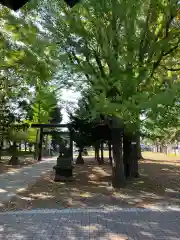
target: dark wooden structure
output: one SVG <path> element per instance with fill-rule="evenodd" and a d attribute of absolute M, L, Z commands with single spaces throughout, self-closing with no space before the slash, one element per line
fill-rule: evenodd
<path fill-rule="evenodd" d="M 66 124 L 33 124 L 32 123 L 31 128 L 36 128 L 40 129 L 40 135 L 38 145 L 38 161 L 41 161 L 42 159 L 42 148 L 43 140 L 43 136 L 49 134 L 49 135 L 52 134 L 57 133 L 58 133 L 58 131 L 54 131 L 54 129 L 52 132 L 50 131 L 44 131 L 44 129 L 52 128 L 55 129 L 53 128 L 67 128 L 70 126 Z"/>
<path fill-rule="evenodd" d="M 73 144 L 72 137 L 71 126 L 67 124 L 32 124 L 31 127 L 34 128 L 39 128 L 40 130 L 40 134 L 38 148 L 38 161 L 41 161 L 42 157 L 42 150 L 43 136 L 48 134 L 49 135 L 55 134 L 59 133 L 62 138 L 62 140 L 59 145 L 59 155 L 57 159 L 57 164 L 53 168 L 55 171 L 55 177 L 54 181 L 71 181 L 73 176 L 73 164 L 72 166 L 73 158 Z M 54 130 L 54 128 L 58 128 L 63 129 L 68 127 L 69 131 L 59 132 L 58 130 Z M 51 130 L 47 131 L 48 127 Z M 46 129 L 46 131 L 43 130 Z"/>

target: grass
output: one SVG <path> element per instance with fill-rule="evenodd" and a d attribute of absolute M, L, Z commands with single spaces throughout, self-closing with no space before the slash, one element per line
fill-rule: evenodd
<path fill-rule="evenodd" d="M 75 181 L 67 183 L 57 182 L 53 182 L 54 174 L 52 170 L 47 175 L 40 178 L 36 184 L 26 189 L 20 189 L 17 197 L 13 198 L 10 203 L 4 203 L 4 207 L 0 210 L 12 210 L 40 208 L 55 208 L 78 207 L 90 207 L 94 206 L 99 207 L 103 206 L 108 208 L 109 206 L 130 207 L 135 207 L 149 208 L 156 206 L 167 204 L 173 204 L 180 205 L 180 157 L 170 157 L 162 154 L 148 153 L 144 153 L 143 156 L 145 160 L 140 161 L 139 166 L 141 177 L 133 181 L 128 181 L 127 185 L 125 188 L 118 190 L 114 190 L 111 186 L 111 168 L 107 160 L 104 166 L 99 167 L 93 159 L 89 157 L 85 157 L 85 165 L 75 167 L 74 175 Z"/>

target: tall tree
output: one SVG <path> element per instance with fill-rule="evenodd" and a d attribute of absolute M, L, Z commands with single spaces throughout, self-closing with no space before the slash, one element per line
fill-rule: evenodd
<path fill-rule="evenodd" d="M 114 116 L 113 120 L 114 134 L 114 154 L 116 166 L 115 178 L 119 180 L 117 186 L 124 185 L 124 175 L 122 153 L 118 148 L 121 139 L 120 129 L 122 125 L 122 119 L 126 131 L 130 131 L 135 134 L 139 132 L 140 124 L 140 115 L 144 112 L 153 107 L 154 96 L 164 94 L 160 87 L 164 84 L 157 76 L 158 72 L 162 69 L 161 63 L 166 62 L 169 56 L 176 57 L 175 52 L 179 51 L 179 45 L 180 41 L 179 37 L 180 29 L 176 23 L 177 10 L 179 6 L 178 0 L 148 0 L 144 1 L 140 0 L 122 1 L 118 0 L 98 1 L 92 0 L 86 1 L 80 6 L 75 7 L 70 11 L 63 3 L 53 0 L 50 7 L 49 2 L 45 1 L 38 10 L 41 18 L 43 19 L 42 24 L 49 34 L 53 41 L 57 43 L 59 47 L 59 51 L 62 60 L 71 66 L 75 73 L 79 73 L 79 81 L 85 80 L 87 85 L 91 86 L 94 91 L 97 111 L 112 115 Z M 163 103 L 163 97 L 156 99 L 159 103 Z M 173 85 L 178 86 L 177 81 L 173 81 Z M 163 72 L 167 77 L 167 71 Z M 175 86 L 172 90 L 176 91 Z"/>

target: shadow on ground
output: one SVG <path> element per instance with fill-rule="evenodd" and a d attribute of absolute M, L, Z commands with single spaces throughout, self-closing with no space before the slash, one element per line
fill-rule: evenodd
<path fill-rule="evenodd" d="M 180 236 L 179 228 L 180 218 L 180 212 L 174 211 L 165 212 L 155 211 L 141 211 L 137 209 L 134 211 L 129 211 L 128 209 L 122 210 L 115 209 L 111 211 L 110 209 L 103 211 L 99 209 L 91 209 L 91 211 L 87 210 L 83 212 L 78 210 L 72 211 L 64 211 L 51 213 L 45 212 L 37 212 L 28 211 L 22 214 L 16 213 L 0 215 L 0 238 L 17 240 L 22 239 L 27 240 L 37 239 L 50 240 L 48 239 L 57 240 L 61 239 L 66 240 L 72 240 L 89 239 L 93 240 L 97 239 L 104 240 L 138 240 L 142 239 L 149 240 L 156 239 L 178 240 Z"/>
<path fill-rule="evenodd" d="M 2 174 L 8 172 L 15 172 L 19 169 L 23 167 L 37 163 L 37 160 L 34 160 L 34 159 L 33 155 L 27 154 L 23 156 L 21 156 L 23 155 L 19 156 L 19 165 L 9 165 L 8 163 L 11 157 L 9 156 L 3 156 L 0 161 L 0 174 Z"/>
<path fill-rule="evenodd" d="M 111 206 L 126 207 L 132 206 L 145 208 L 157 206 L 158 207 L 170 205 L 180 205 L 180 164 L 175 160 L 170 162 L 163 159 L 158 159 L 156 163 L 155 159 L 143 160 L 140 163 L 140 171 L 141 177 L 135 180 L 127 182 L 127 186 L 123 189 L 115 190 L 111 187 L 111 168 L 108 162 L 103 166 L 99 167 L 92 159 L 86 158 L 84 165 L 76 166 L 74 173 L 74 177 L 75 181 L 67 183 L 58 183 L 53 181 L 53 171 L 49 172 L 46 176 L 38 180 L 36 184 L 26 189 L 19 189 L 18 197 L 13 198 L 10 203 L 5 203 L 2 210 L 15 209 L 47 208 L 92 207 L 107 207 Z"/>

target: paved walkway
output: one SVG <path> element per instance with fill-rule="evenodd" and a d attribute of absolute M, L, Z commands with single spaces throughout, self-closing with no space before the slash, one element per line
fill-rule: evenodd
<path fill-rule="evenodd" d="M 180 209 L 172 209 L 171 207 L 160 210 L 141 209 L 135 208 L 130 209 L 114 208 L 109 207 L 104 209 L 100 208 L 68 209 L 61 210 L 49 209 L 12 212 L 4 212 L 0 213 L 0 240 L 51 240 L 125 240 L 176 240 L 180 239 Z M 0 175 L 0 203 L 8 200 L 17 193 L 18 190 L 26 187 L 27 185 L 32 184 L 43 174 L 52 169 L 56 162 L 56 158 L 52 158 L 33 165 L 22 168 L 15 172 L 7 173 Z"/>
<path fill-rule="evenodd" d="M 121 240 L 180 240 L 180 211 L 157 211 L 137 209 L 110 209 L 106 210 L 98 209 L 87 209 L 83 210 L 79 209 L 67 209 L 65 210 L 34 210 L 22 212 L 0 213 L 0 239 L 5 240 L 52 240 Z"/>
<path fill-rule="evenodd" d="M 46 159 L 39 163 L 35 164 L 19 169 L 16 171 L 5 173 L 0 175 L 0 205 L 3 201 L 7 201 L 13 196 L 15 196 L 18 190 L 27 187 L 27 185 L 35 183 L 37 178 L 44 174 L 48 171 L 52 169 L 56 162 L 56 158 L 54 157 L 55 158 L 50 158 Z"/>

